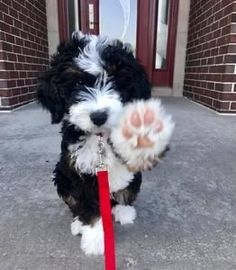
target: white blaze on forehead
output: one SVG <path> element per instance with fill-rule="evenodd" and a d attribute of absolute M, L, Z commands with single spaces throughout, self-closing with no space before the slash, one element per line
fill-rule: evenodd
<path fill-rule="evenodd" d="M 100 89 L 94 88 L 87 88 L 87 92 L 83 92 L 79 93 L 79 100 L 80 100 L 85 103 L 87 102 L 90 106 L 94 105 L 94 109 L 97 110 L 107 107 L 115 106 L 115 105 L 117 101 L 120 105 L 120 97 L 118 94 L 118 93 L 113 90 L 112 89 L 112 83 L 109 83 L 104 86 L 104 87 Z"/>
<path fill-rule="evenodd" d="M 74 59 L 75 63 L 83 70 L 96 76 L 97 75 L 103 72 L 103 62 L 100 54 L 103 48 L 107 45 L 109 41 L 108 38 L 104 37 L 100 37 L 93 35 L 87 35 L 86 37 L 88 41 L 88 43 L 83 50 L 76 59 L 75 57 Z"/>

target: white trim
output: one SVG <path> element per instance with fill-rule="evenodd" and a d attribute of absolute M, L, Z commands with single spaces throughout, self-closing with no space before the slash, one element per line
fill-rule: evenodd
<path fill-rule="evenodd" d="M 234 92 L 235 83 L 232 83 L 231 92 L 229 93 Z"/>
<path fill-rule="evenodd" d="M 74 0 L 74 11 L 75 23 L 74 27 L 75 29 L 73 30 L 78 31 L 79 31 L 79 26 L 80 28 L 79 24 L 79 20 L 78 7 L 78 0 Z"/>

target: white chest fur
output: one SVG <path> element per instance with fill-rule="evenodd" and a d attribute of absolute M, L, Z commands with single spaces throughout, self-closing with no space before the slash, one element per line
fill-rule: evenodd
<path fill-rule="evenodd" d="M 98 138 L 96 135 L 92 135 L 86 138 L 86 142 L 82 143 L 71 144 L 68 148 L 71 154 L 71 158 L 75 160 L 75 166 L 77 170 L 83 173 L 95 174 L 95 169 L 98 162 Z M 129 172 L 125 165 L 122 164 L 119 159 L 116 158 L 111 150 L 110 146 L 105 142 L 105 163 L 109 169 L 109 183 L 111 192 L 115 192 L 124 188 L 128 186 L 129 182 L 133 179 L 133 173 Z"/>

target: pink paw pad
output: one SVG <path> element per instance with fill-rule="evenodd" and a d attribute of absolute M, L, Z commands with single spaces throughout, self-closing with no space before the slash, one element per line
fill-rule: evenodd
<path fill-rule="evenodd" d="M 143 114 L 142 114 L 137 110 L 135 110 L 131 113 L 130 118 L 125 120 L 123 125 L 122 132 L 123 136 L 128 140 L 132 138 L 136 141 L 136 143 L 135 147 L 138 148 L 147 148 L 151 147 L 155 144 L 154 143 L 149 137 L 149 133 L 152 132 L 155 134 L 160 132 L 163 128 L 163 123 L 159 120 L 157 118 L 153 110 L 147 107 L 143 109 Z"/>
<path fill-rule="evenodd" d="M 130 139 L 133 135 L 132 131 L 130 130 L 127 124 L 127 122 L 126 122 L 122 129 L 122 133 L 123 135 L 126 139 Z"/>
<path fill-rule="evenodd" d="M 149 109 L 148 108 L 144 114 L 144 123 L 145 125 L 149 125 L 153 123 L 154 121 L 154 114 L 152 110 Z"/>
<path fill-rule="evenodd" d="M 138 112 L 136 111 L 134 111 L 131 116 L 131 123 L 134 127 L 139 128 L 141 125 L 141 119 Z"/>

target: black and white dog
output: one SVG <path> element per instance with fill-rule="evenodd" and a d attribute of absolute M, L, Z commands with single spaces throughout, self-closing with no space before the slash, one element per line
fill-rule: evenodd
<path fill-rule="evenodd" d="M 59 195 L 69 207 L 73 215 L 73 221 L 71 225 L 71 231 L 73 235 L 81 234 L 81 248 L 87 254 L 103 254 L 104 250 L 103 241 L 103 229 L 99 211 L 98 188 L 95 172 L 98 159 L 98 142 L 101 135 L 103 137 L 105 150 L 105 162 L 109 168 L 109 182 L 111 195 L 112 211 L 115 220 L 122 224 L 133 223 L 136 216 L 136 211 L 132 205 L 140 189 L 141 181 L 141 171 L 152 167 L 166 150 L 174 127 L 171 117 L 166 114 L 158 100 L 151 99 L 151 91 L 147 76 L 142 67 L 134 57 L 130 45 L 118 41 L 91 35 L 85 35 L 81 33 L 74 33 L 71 40 L 60 45 L 57 52 L 52 58 L 50 68 L 41 76 L 38 94 L 38 98 L 43 107 L 50 111 L 53 123 L 58 123 L 62 121 L 62 138 L 60 159 L 55 168 L 53 179 Z"/>

